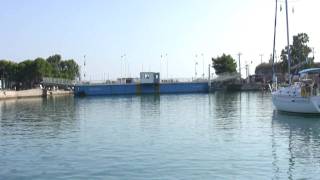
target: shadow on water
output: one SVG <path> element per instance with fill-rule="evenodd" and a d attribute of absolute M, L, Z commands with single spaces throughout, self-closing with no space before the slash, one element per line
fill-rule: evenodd
<path fill-rule="evenodd" d="M 295 169 L 298 169 L 297 164 L 306 164 L 309 166 L 319 166 L 320 164 L 318 160 L 320 152 L 320 119 L 319 115 L 309 114 L 285 113 L 287 112 L 274 111 L 272 118 L 272 145 L 273 165 L 275 178 L 279 179 L 280 169 L 280 158 L 281 154 L 279 149 L 283 146 L 283 148 L 287 150 L 288 161 L 286 162 L 288 167 L 286 171 L 289 179 L 295 179 L 298 177 L 294 177 L 295 173 Z"/>

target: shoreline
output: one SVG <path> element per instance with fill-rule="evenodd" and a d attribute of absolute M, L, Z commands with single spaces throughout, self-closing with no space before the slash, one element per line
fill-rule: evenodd
<path fill-rule="evenodd" d="M 41 97 L 56 96 L 73 95 L 73 91 L 68 91 L 60 90 L 50 91 L 43 89 L 42 89 L 36 88 L 38 89 L 33 89 L 17 91 L 13 90 L 0 90 L 0 100 L 11 99 L 29 98 L 36 97 Z"/>

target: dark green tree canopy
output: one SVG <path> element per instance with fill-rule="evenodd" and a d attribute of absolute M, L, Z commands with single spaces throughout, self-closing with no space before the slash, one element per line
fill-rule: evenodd
<path fill-rule="evenodd" d="M 291 46 L 290 44 L 291 69 L 295 69 L 312 67 L 314 64 L 314 57 L 309 57 L 309 56 L 312 51 L 312 50 L 307 44 L 309 41 L 309 36 L 305 33 L 300 33 L 297 35 L 293 36 L 293 41 Z M 283 72 L 287 72 L 288 70 L 288 48 L 286 45 L 285 49 L 283 49 L 281 53 L 282 67 Z"/>
<path fill-rule="evenodd" d="M 233 56 L 229 55 L 223 54 L 222 56 L 214 58 L 212 58 L 213 66 L 214 69 L 216 74 L 219 75 L 223 73 L 232 73 L 236 72 L 236 65 L 237 67 L 235 60 L 231 57 Z"/>
<path fill-rule="evenodd" d="M 0 60 L 0 74 L 1 78 L 4 78 L 12 84 L 24 84 L 23 86 L 26 88 L 32 87 L 32 85 L 41 81 L 43 77 L 48 77 L 61 78 L 73 80 L 80 76 L 80 72 L 79 65 L 72 59 L 66 60 L 62 60 L 61 55 L 56 54 L 56 55 L 51 56 L 46 59 L 40 57 L 33 60 L 26 60 L 19 63 L 16 63 L 12 61 L 4 60 Z"/>

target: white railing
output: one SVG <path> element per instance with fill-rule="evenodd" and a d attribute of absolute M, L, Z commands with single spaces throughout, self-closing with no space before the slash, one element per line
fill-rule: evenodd
<path fill-rule="evenodd" d="M 215 82 L 220 82 L 227 81 L 235 79 L 240 79 L 240 77 L 239 73 L 225 73 L 223 74 L 222 74 L 217 77 L 211 80 Z"/>
<path fill-rule="evenodd" d="M 76 82 L 77 81 L 65 79 L 59 78 L 43 77 L 43 79 L 42 83 L 46 84 L 50 84 L 63 85 L 74 85 Z"/>
<path fill-rule="evenodd" d="M 108 84 L 138 84 L 140 83 L 140 79 L 138 78 L 133 78 L 132 80 L 131 78 L 131 83 L 126 82 L 126 80 L 125 79 L 119 80 L 121 79 L 113 80 L 93 80 L 81 81 L 77 81 L 76 84 L 91 85 Z M 161 78 L 160 83 L 176 83 L 193 82 L 208 82 L 208 80 L 206 77 L 205 79 L 201 78 L 171 78 L 169 79 L 162 79 Z"/>

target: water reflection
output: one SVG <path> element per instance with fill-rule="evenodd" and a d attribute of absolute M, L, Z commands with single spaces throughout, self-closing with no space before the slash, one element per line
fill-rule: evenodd
<path fill-rule="evenodd" d="M 223 128 L 233 129 L 238 126 L 236 125 L 238 124 L 241 117 L 240 115 L 241 111 L 241 93 L 230 92 L 226 93 L 222 92 L 215 92 L 214 94 L 210 94 L 209 98 L 210 110 L 210 115 L 214 120 L 215 126 Z"/>
<path fill-rule="evenodd" d="M 140 96 L 140 106 L 141 114 L 142 118 L 147 119 L 149 119 L 154 116 L 154 117 L 159 118 L 160 114 L 160 96 L 158 95 L 142 95 L 144 96 Z"/>
<path fill-rule="evenodd" d="M 216 114 L 217 118 L 223 118 L 231 116 L 229 115 L 234 115 L 235 112 L 238 112 L 238 106 L 240 101 L 241 93 L 230 92 L 226 93 L 222 92 L 216 92 L 210 96 L 210 100 L 211 104 L 214 104 Z"/>
<path fill-rule="evenodd" d="M 143 132 L 144 131 L 149 132 L 150 135 L 159 132 L 160 122 L 160 95 L 143 95 L 141 96 L 140 97 L 140 115 L 141 117 L 140 122 L 140 126 Z"/>
<path fill-rule="evenodd" d="M 319 116 L 316 115 L 296 114 L 274 111 L 272 119 L 272 150 L 273 158 L 274 174 L 276 178 L 279 177 L 279 173 L 281 173 L 281 164 L 283 163 L 287 164 L 287 168 L 286 172 L 289 179 L 295 179 L 294 175 L 296 174 L 295 171 L 300 172 L 300 176 L 304 171 L 300 169 L 302 168 L 306 171 L 306 167 L 301 167 L 301 165 L 311 166 L 319 166 L 320 164 L 319 160 L 320 148 L 320 121 Z M 287 162 L 283 162 L 283 156 L 287 156 Z M 283 154 L 283 149 L 287 149 L 287 153 Z"/>
<path fill-rule="evenodd" d="M 12 135 L 13 132 L 20 137 L 24 137 L 24 135 L 32 135 L 36 136 L 40 134 L 46 137 L 49 136 L 55 136 L 60 133 L 66 130 L 68 131 L 72 131 L 78 128 L 76 120 L 76 116 L 75 105 L 72 97 L 59 96 L 61 97 L 39 98 L 15 99 L 0 101 L 0 107 L 1 117 L 0 121 L 1 133 L 3 135 Z"/>
<path fill-rule="evenodd" d="M 320 170 L 319 156 L 320 152 L 320 118 L 312 116 L 300 116 L 273 112 L 270 94 L 250 93 L 234 93 L 163 95 L 84 97 L 86 98 L 60 97 L 45 99 L 40 98 L 0 101 L 0 179 L 18 179 L 22 177 L 26 179 L 47 179 L 62 178 L 76 179 L 83 178 L 110 179 L 114 178 L 133 179 L 222 179 L 258 179 L 262 177 L 277 179 L 283 179 L 316 178 Z"/>

